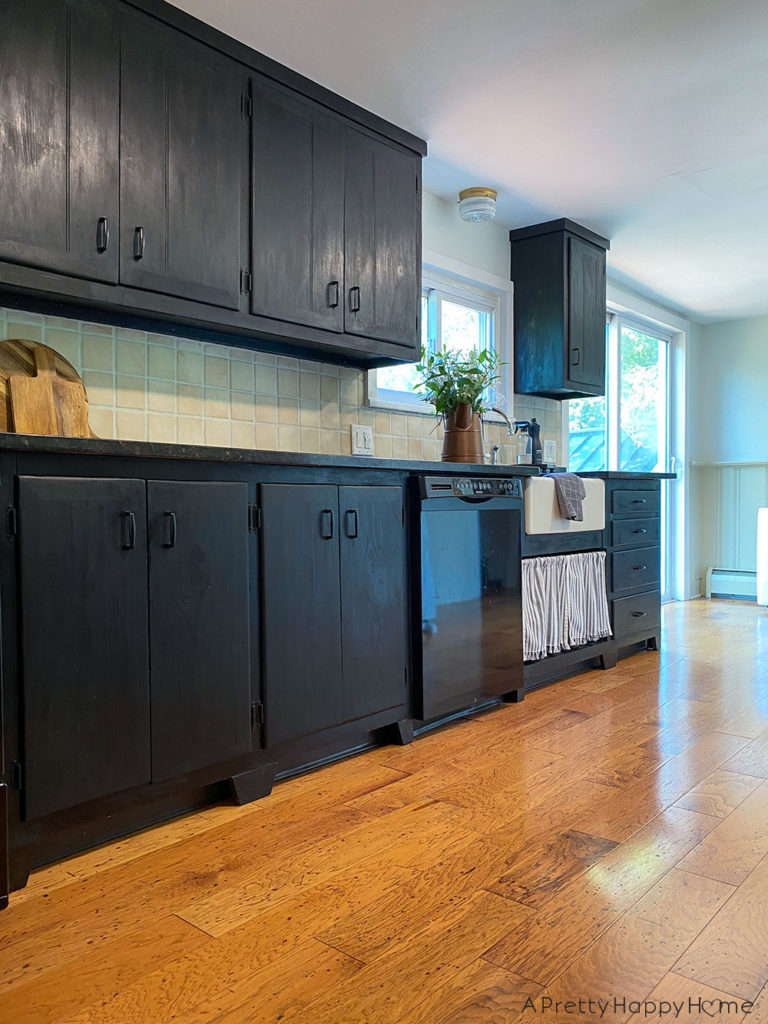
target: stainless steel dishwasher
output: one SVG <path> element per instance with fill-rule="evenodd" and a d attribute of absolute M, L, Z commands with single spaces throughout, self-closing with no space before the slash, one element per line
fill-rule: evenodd
<path fill-rule="evenodd" d="M 416 563 L 414 646 L 416 673 L 416 716 L 424 721 L 438 719 L 506 697 L 518 701 L 523 695 L 521 584 L 522 481 L 518 478 L 418 477 L 419 529 L 411 536 L 418 549 Z"/>

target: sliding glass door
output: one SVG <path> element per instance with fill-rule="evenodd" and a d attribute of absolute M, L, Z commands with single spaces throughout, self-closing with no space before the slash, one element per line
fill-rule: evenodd
<path fill-rule="evenodd" d="M 650 325 L 618 313 L 608 314 L 606 326 L 606 396 L 598 398 L 572 400 L 568 404 L 569 444 L 569 469 L 573 472 L 612 470 L 631 472 L 666 472 L 670 466 L 670 336 Z M 667 596 L 671 588 L 670 557 L 667 526 L 668 510 L 667 488 L 662 485 L 662 595 Z"/>

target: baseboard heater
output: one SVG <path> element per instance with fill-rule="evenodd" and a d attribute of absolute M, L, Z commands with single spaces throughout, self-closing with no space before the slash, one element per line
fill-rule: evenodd
<path fill-rule="evenodd" d="M 756 571 L 730 569 L 719 567 L 709 567 L 706 572 L 705 592 L 707 598 L 726 598 L 746 600 L 756 600 L 757 590 Z"/>

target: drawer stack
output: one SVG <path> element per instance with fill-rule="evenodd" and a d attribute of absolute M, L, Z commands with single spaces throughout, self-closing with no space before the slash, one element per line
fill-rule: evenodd
<path fill-rule="evenodd" d="M 658 646 L 660 623 L 660 481 L 630 481 L 614 480 L 606 482 L 608 561 L 608 595 L 615 641 L 618 648 L 641 642 L 655 650 Z"/>

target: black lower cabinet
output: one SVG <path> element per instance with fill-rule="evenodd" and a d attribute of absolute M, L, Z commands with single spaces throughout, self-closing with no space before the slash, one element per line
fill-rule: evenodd
<path fill-rule="evenodd" d="M 8 793 L 7 785 L 0 783 L 0 911 L 8 906 L 10 887 L 8 820 L 9 820 Z"/>
<path fill-rule="evenodd" d="M 18 482 L 23 726 L 23 807 L 26 820 L 39 817 L 150 781 L 150 697 L 147 624 L 146 486 L 143 480 L 21 477 Z"/>
<path fill-rule="evenodd" d="M 262 487 L 263 638 L 266 694 L 267 743 L 269 747 L 405 704 L 405 550 L 401 487 L 378 486 L 346 487 L 316 484 L 267 484 Z"/>
<path fill-rule="evenodd" d="M 249 635 L 249 577 L 248 488 L 246 483 L 148 481 L 152 781 L 164 780 L 251 752 L 252 743 L 250 650 Z"/>

